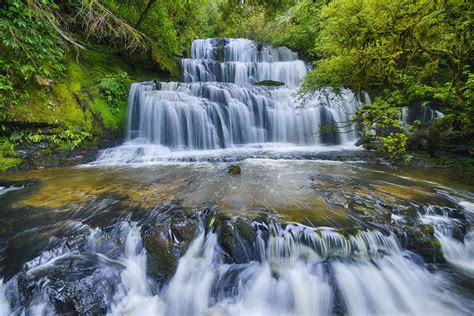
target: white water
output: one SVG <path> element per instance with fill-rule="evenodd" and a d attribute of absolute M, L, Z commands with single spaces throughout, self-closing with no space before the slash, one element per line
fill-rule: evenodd
<path fill-rule="evenodd" d="M 0 315 L 9 315 L 10 313 L 10 308 L 9 303 L 6 296 L 6 287 L 4 283 L 3 284 L 3 279 L 0 278 Z"/>
<path fill-rule="evenodd" d="M 110 315 L 148 315 L 157 314 L 162 308 L 160 300 L 156 297 L 152 295 L 150 288 L 151 282 L 148 280 L 146 272 L 146 251 L 143 247 L 139 229 L 135 223 L 130 224 L 122 223 L 128 232 L 125 242 L 125 251 L 124 256 L 121 260 L 125 267 L 122 273 L 118 288 L 112 300 L 112 304 L 110 310 Z"/>
<path fill-rule="evenodd" d="M 294 87 L 298 86 L 302 78 L 306 75 L 307 69 L 303 61 L 299 60 L 297 55 L 285 47 L 279 48 L 263 47 L 259 50 L 257 44 L 251 40 L 243 39 L 199 39 L 193 41 L 191 49 L 191 59 L 182 59 L 183 73 L 183 78 L 185 82 L 196 82 L 201 81 L 208 82 L 215 81 L 235 83 L 239 85 L 244 85 L 266 80 L 271 80 L 283 82 L 287 85 Z"/>
<path fill-rule="evenodd" d="M 6 187 L 0 186 L 0 196 L 5 194 L 11 191 L 19 190 L 25 187 L 23 186 L 17 186 L 11 185 L 13 186 Z"/>
<path fill-rule="evenodd" d="M 357 135 L 355 126 L 348 123 L 362 103 L 350 90 L 343 90 L 339 95 L 326 88 L 313 94 L 302 109 L 294 94 L 306 72 L 304 61 L 298 60 L 297 55 L 286 48 L 257 47 L 255 42 L 243 39 L 207 39 L 193 41 L 191 52 L 192 58 L 182 60 L 184 83 L 174 82 L 145 82 L 132 84 L 129 95 L 126 142 L 123 146 L 106 150 L 98 159 L 99 164 L 115 164 L 159 160 L 171 152 L 206 150 L 236 149 L 252 147 L 297 147 L 309 147 L 313 152 L 326 145 L 353 145 Z M 286 86 L 278 87 L 253 86 L 253 82 L 269 79 L 283 82 Z"/>
<path fill-rule="evenodd" d="M 452 266 L 470 277 L 474 277 L 474 230 L 472 226 L 474 223 L 474 203 L 463 201 L 459 201 L 459 205 L 463 208 L 465 217 L 469 224 L 469 229 L 462 241 L 454 238 L 454 230 L 462 227 L 462 222 L 458 219 L 450 217 L 452 211 L 449 209 L 438 209 L 432 206 L 424 208 L 425 214 L 419 214 L 422 222 L 433 226 L 435 230 L 435 235 L 441 244 L 443 252 L 445 258 Z"/>
<path fill-rule="evenodd" d="M 108 314 L 113 315 L 206 315 L 214 314 L 233 315 L 325 315 L 330 314 L 365 315 L 369 314 L 392 315 L 396 314 L 417 315 L 469 314 L 469 302 L 459 296 L 443 275 L 431 272 L 411 259 L 409 255 L 400 248 L 396 237 L 375 231 L 359 231 L 354 235 L 344 235 L 330 228 L 311 228 L 297 224 L 289 224 L 285 227 L 275 224 L 254 223 L 257 233 L 255 241 L 255 250 L 259 260 L 240 264 L 224 264 L 222 259 L 223 253 L 218 241 L 218 234 L 210 231 L 206 233 L 202 226 L 185 254 L 179 261 L 176 272 L 167 286 L 159 290 L 147 275 L 146 266 L 147 257 L 140 235 L 140 228 L 136 223 L 122 222 L 110 234 L 98 229 L 91 229 L 87 238 L 87 251 L 81 254 L 94 253 L 104 261 L 103 267 L 98 270 L 108 282 L 118 281 L 116 290 L 108 302 Z M 40 315 L 54 313 L 47 294 L 49 287 L 47 278 L 42 277 L 38 290 L 27 308 L 16 306 L 11 310 L 14 299 L 9 303 L 5 294 L 7 289 L 13 294 L 16 290 L 14 282 L 0 283 L 0 310 L 4 316 L 10 312 Z M 48 275 L 61 260 L 81 255 L 76 251 L 69 251 L 65 248 L 58 248 L 41 256 L 27 264 L 29 275 Z M 111 243 L 117 237 L 124 252 L 116 259 L 110 257 Z M 110 278 L 110 271 L 122 267 L 119 276 Z"/>

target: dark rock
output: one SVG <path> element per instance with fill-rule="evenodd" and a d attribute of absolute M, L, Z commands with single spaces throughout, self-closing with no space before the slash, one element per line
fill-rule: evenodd
<path fill-rule="evenodd" d="M 157 227 L 155 227 L 146 232 L 144 236 L 144 245 L 147 251 L 148 258 L 147 263 L 147 269 L 149 274 L 159 280 L 163 280 L 169 278 L 175 270 L 177 262 L 177 258 L 175 258 L 173 250 L 173 241 L 169 239 L 168 233 Z"/>
<path fill-rule="evenodd" d="M 161 214 L 160 221 L 154 226 L 146 228 L 142 233 L 144 246 L 147 251 L 147 268 L 148 274 L 160 283 L 166 282 L 173 274 L 177 266 L 179 258 L 184 252 L 189 244 L 195 238 L 197 223 L 196 218 L 190 218 L 182 209 L 172 209 L 167 213 Z"/>
<path fill-rule="evenodd" d="M 403 234 L 399 239 L 405 240 L 405 247 L 410 250 L 420 255 L 427 262 L 442 263 L 445 261 L 443 255 L 440 242 L 435 238 L 434 233 L 434 228 L 430 225 L 419 224 L 415 226 L 405 226 L 402 228 Z"/>
<path fill-rule="evenodd" d="M 371 137 L 369 136 L 365 136 L 363 137 L 359 137 L 355 143 L 355 146 L 360 146 L 366 144 L 367 144 L 371 141 Z"/>
<path fill-rule="evenodd" d="M 254 260 L 254 254 L 252 250 L 255 239 L 255 232 L 250 221 L 240 218 L 231 220 L 227 218 L 221 217 L 219 221 L 220 225 L 218 228 L 219 234 L 219 242 L 222 248 L 224 255 L 224 260 L 229 263 L 245 263 Z"/>
<path fill-rule="evenodd" d="M 284 83 L 279 81 L 267 80 L 262 80 L 264 81 L 260 81 L 253 84 L 256 86 L 283 86 L 286 84 Z"/>

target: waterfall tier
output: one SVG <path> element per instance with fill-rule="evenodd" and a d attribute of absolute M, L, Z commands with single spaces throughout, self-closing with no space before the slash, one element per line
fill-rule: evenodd
<path fill-rule="evenodd" d="M 307 69 L 305 63 L 297 58 L 297 54 L 285 47 L 279 48 L 273 48 L 265 46 L 260 48 L 255 42 L 245 39 L 202 39 L 193 41 L 191 49 L 191 59 L 182 59 L 183 77 L 184 82 L 212 81 L 229 82 L 244 85 L 266 80 L 283 81 L 286 85 L 295 87 L 298 86 L 302 78 L 306 75 Z"/>
<path fill-rule="evenodd" d="M 329 129 L 321 134 L 321 126 L 335 127 L 337 123 L 348 121 L 360 104 L 350 91 L 345 91 L 340 97 L 326 90 L 314 96 L 319 105 L 301 110 L 296 108 L 295 100 L 292 96 L 293 90 L 287 87 L 279 88 L 244 86 L 228 83 L 178 83 L 174 82 L 155 84 L 151 82 L 133 84 L 131 89 L 127 141 L 139 138 L 174 149 L 212 149 L 225 148 L 254 143 L 289 143 L 299 145 L 337 144 L 353 141 L 357 135 L 351 125 L 338 129 Z"/>

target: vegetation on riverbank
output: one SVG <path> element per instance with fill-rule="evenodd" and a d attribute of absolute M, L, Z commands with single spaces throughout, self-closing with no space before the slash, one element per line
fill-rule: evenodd
<path fill-rule="evenodd" d="M 168 2 L 158 5 L 153 1 L 49 1 L 27 1 L 1 1 L 0 28 L 2 35 L 0 46 L 0 170 L 1 172 L 28 160 L 28 164 L 38 165 L 31 156 L 53 159 L 60 153 L 110 140 L 115 135 L 120 137 L 125 119 L 129 84 L 133 81 L 149 79 L 176 79 L 179 73 L 176 57 L 185 54 L 192 38 L 200 36 L 207 29 L 201 25 L 206 21 L 205 2 L 195 1 L 179 2 Z"/>

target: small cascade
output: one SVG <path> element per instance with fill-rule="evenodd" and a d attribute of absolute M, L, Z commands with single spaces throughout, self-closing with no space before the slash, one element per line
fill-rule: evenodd
<path fill-rule="evenodd" d="M 345 235 L 331 229 L 315 229 L 295 224 L 288 225 L 284 228 L 280 225 L 258 224 L 255 250 L 261 259 L 243 264 L 222 264 L 222 248 L 217 242 L 217 233 L 202 231 L 179 262 L 177 271 L 165 293 L 166 314 L 171 315 L 181 314 L 204 315 L 216 313 L 230 315 L 313 315 L 342 314 L 356 315 L 375 314 L 416 314 L 448 312 L 466 313 L 462 306 L 455 307 L 458 299 L 455 294 L 448 294 L 449 284 L 439 275 L 433 274 L 411 260 L 399 246 L 395 236 L 386 236 L 376 231 L 360 231 L 353 235 Z"/>
<path fill-rule="evenodd" d="M 0 282 L 0 312 L 33 315 L 76 312 L 86 314 L 107 313 L 111 315 L 207 315 L 211 314 L 238 315 L 317 315 L 340 314 L 355 315 L 378 314 L 468 314 L 471 307 L 470 302 L 456 293 L 451 282 L 441 274 L 430 272 L 401 247 L 395 235 L 373 230 L 361 229 L 348 232 L 326 227 L 314 228 L 295 223 L 255 222 L 245 228 L 253 231 L 247 245 L 237 231 L 235 237 L 246 249 L 245 259 L 237 261 L 224 259 L 227 249 L 223 244 L 222 227 L 205 213 L 199 213 L 200 223 L 194 239 L 178 262 L 170 280 L 160 287 L 149 274 L 147 262 L 157 258 L 150 257 L 144 246 L 143 229 L 147 229 L 136 222 L 125 220 L 103 229 L 76 225 L 75 230 L 81 233 L 68 239 L 25 264 L 21 272 L 9 280 Z M 64 274 L 72 268 L 73 273 Z"/>
<path fill-rule="evenodd" d="M 362 106 L 361 100 L 349 90 L 343 90 L 337 94 L 329 89 L 323 89 L 313 94 L 305 107 L 301 107 L 295 95 L 300 83 L 307 71 L 307 65 L 286 47 L 278 48 L 263 46 L 247 39 L 200 39 L 192 41 L 191 58 L 182 60 L 182 72 L 183 82 L 149 82 L 135 83 L 130 87 L 126 139 L 124 146 L 108 150 L 98 160 L 104 162 L 130 162 L 147 155 L 162 156 L 170 152 L 227 149 L 257 146 L 263 148 L 274 146 L 311 146 L 353 144 L 357 136 L 356 127 L 349 123 L 357 109 Z M 262 86 L 253 84 L 269 80 L 281 82 L 284 86 Z"/>
<path fill-rule="evenodd" d="M 423 212 L 418 214 L 422 223 L 430 225 L 434 227 L 436 237 L 441 245 L 445 259 L 454 267 L 463 273 L 474 278 L 474 230 L 472 226 L 474 223 L 474 204 L 466 201 L 458 201 L 459 205 L 464 210 L 465 217 L 468 222 L 468 230 L 462 239 L 457 236 L 464 235 L 462 230 L 465 226 L 464 222 L 453 216 L 454 209 L 437 207 L 430 205 L 423 208 Z"/>

